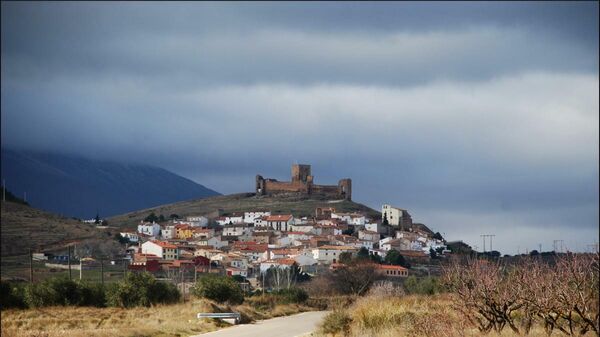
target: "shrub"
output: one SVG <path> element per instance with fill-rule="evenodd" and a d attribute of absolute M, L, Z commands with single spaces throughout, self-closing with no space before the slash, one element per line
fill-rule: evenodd
<path fill-rule="evenodd" d="M 438 278 L 432 277 L 425 277 L 420 279 L 414 276 L 409 276 L 404 283 L 404 287 L 406 291 L 410 294 L 433 295 L 442 292 L 442 286 L 441 286 Z"/>
<path fill-rule="evenodd" d="M 335 310 L 325 316 L 321 325 L 321 331 L 326 334 L 334 334 L 341 333 L 344 335 L 348 335 L 350 329 L 350 325 L 352 320 L 349 314 L 344 310 Z"/>
<path fill-rule="evenodd" d="M 83 282 L 78 282 L 78 306 L 87 306 L 104 307 L 106 304 L 106 292 L 105 288 L 102 284 Z"/>
<path fill-rule="evenodd" d="M 51 278 L 38 283 L 26 285 L 24 293 L 24 302 L 30 307 L 34 307 L 58 305 L 77 305 L 79 301 L 78 286 L 76 282 L 63 278 Z"/>
<path fill-rule="evenodd" d="M 18 284 L 10 282 L 0 282 L 0 308 L 25 308 L 24 295 L 24 287 Z"/>
<path fill-rule="evenodd" d="M 141 273 L 127 273 L 124 279 L 116 283 L 110 285 L 107 289 L 106 296 L 108 305 L 128 308 L 136 306 L 149 306 L 153 304 L 164 303 L 171 303 L 179 300 L 180 296 L 179 291 L 172 285 L 159 282 L 149 273 L 145 272 Z"/>
<path fill-rule="evenodd" d="M 277 303 L 283 304 L 296 303 L 303 303 L 308 300 L 309 296 L 305 290 L 298 288 L 291 288 L 287 289 L 281 289 L 272 293 L 277 297 Z"/>
<path fill-rule="evenodd" d="M 220 303 L 227 302 L 234 304 L 240 304 L 244 301 L 243 293 L 238 283 L 231 278 L 226 276 L 208 275 L 200 278 L 191 291 L 195 296 L 210 299 Z"/>

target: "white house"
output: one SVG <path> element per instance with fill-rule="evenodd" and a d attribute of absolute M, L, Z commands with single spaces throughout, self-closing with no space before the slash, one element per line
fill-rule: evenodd
<path fill-rule="evenodd" d="M 398 227 L 402 230 L 407 230 L 412 227 L 412 219 L 410 215 L 406 210 L 399 208 L 386 204 L 382 205 L 382 221 L 387 218 L 388 223 L 393 226 Z"/>
<path fill-rule="evenodd" d="M 166 242 L 160 241 L 156 241 L 152 240 L 146 242 L 141 245 L 142 253 L 145 254 L 153 254 L 163 259 L 168 260 L 177 260 L 179 257 L 178 248 L 174 245 Z"/>
<path fill-rule="evenodd" d="M 159 235 L 161 228 L 159 224 L 152 222 L 154 223 L 144 223 L 143 221 L 138 225 L 137 232 L 149 236 L 156 237 Z"/>
<path fill-rule="evenodd" d="M 303 223 L 299 224 L 295 224 L 291 226 L 291 230 L 295 232 L 300 232 L 311 233 L 313 230 L 313 225 L 309 223 Z"/>
<path fill-rule="evenodd" d="M 228 236 L 233 236 L 250 235 L 252 232 L 252 228 L 247 225 L 248 224 L 232 224 L 224 225 L 223 228 L 223 234 L 221 235 Z"/>
<path fill-rule="evenodd" d="M 267 216 L 266 221 L 267 221 L 267 225 L 275 230 L 280 231 L 288 231 L 290 230 L 293 223 L 293 216 L 288 214 L 289 215 L 275 215 Z"/>
<path fill-rule="evenodd" d="M 250 212 L 244 212 L 244 215 L 243 222 L 247 224 L 254 224 L 256 219 L 263 217 L 272 215 L 270 211 L 252 211 Z"/>
<path fill-rule="evenodd" d="M 222 216 L 215 219 L 217 223 L 218 224 L 222 226 L 226 225 L 227 224 L 240 224 L 244 222 L 244 214 L 239 214 L 235 213 L 229 216 Z"/>
<path fill-rule="evenodd" d="M 228 246 L 228 241 L 222 241 L 220 236 L 214 236 L 209 238 L 199 239 L 195 243 L 200 246 L 211 246 L 217 249 L 227 246 Z"/>
<path fill-rule="evenodd" d="M 175 237 L 176 229 L 175 231 L 175 226 L 171 225 L 167 226 L 165 226 L 161 231 L 161 238 L 164 239 L 172 239 Z"/>
<path fill-rule="evenodd" d="M 353 254 L 358 250 L 356 247 L 348 246 L 337 246 L 326 245 L 312 249 L 313 257 L 320 264 L 327 264 L 336 263 L 339 259 L 339 255 L 345 252 L 349 252 Z"/>
<path fill-rule="evenodd" d="M 378 242 L 380 239 L 380 234 L 376 232 L 367 230 L 361 230 L 359 231 L 358 232 L 358 238 L 361 240 L 365 240 L 369 241 Z"/>
<path fill-rule="evenodd" d="M 207 227 L 209 221 L 207 217 L 201 216 L 189 216 L 185 219 L 189 222 L 190 222 L 193 227 Z"/>
<path fill-rule="evenodd" d="M 133 232 L 120 232 L 120 235 L 124 238 L 128 239 L 130 241 L 128 242 L 136 243 L 139 241 L 139 237 L 137 233 Z"/>
<path fill-rule="evenodd" d="M 379 233 L 384 233 L 386 230 L 382 224 L 378 223 L 367 223 L 364 225 L 366 230 Z"/>

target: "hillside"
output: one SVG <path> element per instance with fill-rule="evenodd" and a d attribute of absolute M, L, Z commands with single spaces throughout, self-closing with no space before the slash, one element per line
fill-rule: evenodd
<path fill-rule="evenodd" d="M 27 254 L 30 247 L 35 250 L 42 249 L 50 249 L 62 247 L 69 243 L 89 239 L 98 239 L 102 240 L 111 239 L 106 230 L 102 230 L 75 220 L 66 218 L 50 213 L 39 210 L 25 205 L 6 201 L 8 202 L 1 202 L 1 217 L 0 221 L 1 247 L 1 256 L 3 257 Z"/>
<path fill-rule="evenodd" d="M 180 216 L 213 214 L 218 209 L 222 209 L 226 213 L 254 210 L 269 210 L 274 214 L 292 213 L 297 216 L 313 216 L 316 207 L 332 207 L 341 212 L 350 212 L 357 211 L 364 212 L 373 217 L 379 217 L 380 213 L 364 205 L 355 202 L 343 200 L 332 200 L 316 195 L 309 196 L 293 194 L 273 196 L 257 196 L 253 193 L 241 193 L 231 195 L 211 197 L 202 199 L 185 201 L 137 211 L 113 217 L 108 219 L 109 223 L 114 226 L 133 228 L 153 211 L 157 215 L 162 214 L 166 217 L 172 214 L 176 214 Z"/>
<path fill-rule="evenodd" d="M 1 154 L 2 179 L 6 181 L 6 187 L 19 197 L 26 195 L 27 202 L 34 207 L 59 214 L 89 219 L 94 217 L 98 211 L 101 217 L 106 217 L 145 208 L 180 201 L 218 195 L 220 194 L 192 181 L 161 168 L 145 165 L 100 161 L 74 156 L 58 154 L 18 151 L 3 148 Z"/>

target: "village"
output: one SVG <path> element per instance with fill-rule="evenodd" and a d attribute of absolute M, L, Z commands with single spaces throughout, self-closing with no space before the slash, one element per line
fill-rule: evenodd
<path fill-rule="evenodd" d="M 406 278 L 411 272 L 408 261 L 415 266 L 428 266 L 432 257 L 440 257 L 450 252 L 441 236 L 414 225 L 409 211 L 386 204 L 382 206 L 382 218 L 372 219 L 361 213 L 340 213 L 333 208 L 316 208 L 313 217 L 297 217 L 292 214 L 274 214 L 267 210 L 252 210 L 224 215 L 211 219 L 204 216 L 189 216 L 184 219 L 173 219 L 162 223 L 141 221 L 136 232 L 120 232 L 127 242 L 128 269 L 134 271 L 146 271 L 159 275 L 173 275 L 180 271 L 192 272 L 195 279 L 204 273 L 217 273 L 240 278 L 253 288 L 261 288 L 260 276 L 271 268 L 286 269 L 295 265 L 304 273 L 313 276 L 328 269 L 332 270 L 342 265 L 344 256 L 350 258 L 366 253 L 374 261 L 378 261 L 376 271 L 383 277 L 394 279 Z M 383 262 L 390 251 L 396 251 L 407 262 L 404 266 L 387 264 Z"/>

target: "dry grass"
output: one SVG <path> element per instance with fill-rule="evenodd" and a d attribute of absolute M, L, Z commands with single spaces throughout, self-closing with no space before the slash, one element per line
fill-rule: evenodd
<path fill-rule="evenodd" d="M 318 336 L 385 337 L 474 337 L 484 335 L 452 308 L 452 296 L 447 294 L 434 296 L 413 295 L 409 296 L 384 296 L 372 295 L 359 299 L 351 306 L 345 310 L 336 310 L 330 319 L 326 318 Z M 500 334 L 493 332 L 486 335 L 492 337 L 514 337 L 519 336 L 506 327 Z M 546 337 L 546 334 L 541 326 L 535 326 L 528 336 L 533 337 Z M 337 326 L 338 333 L 326 333 L 332 326 Z M 345 332 L 338 327 L 343 326 L 343 322 L 349 322 Z M 559 336 L 555 331 L 554 336 Z"/>
<path fill-rule="evenodd" d="M 25 310 L 3 310 L 1 320 L 2 325 L 1 332 L 2 337 L 73 337 L 144 336 L 186 336 L 216 330 L 229 324 L 209 319 L 200 320 L 196 319 L 196 313 L 201 312 L 223 312 L 234 311 L 242 313 L 242 322 L 247 322 L 311 310 L 309 307 L 294 304 L 288 305 L 276 305 L 270 310 L 261 311 L 247 304 L 231 307 L 224 305 L 219 305 L 206 300 L 195 300 L 187 303 L 140 308 L 125 309 L 117 308 L 67 307 L 54 307 Z"/>

